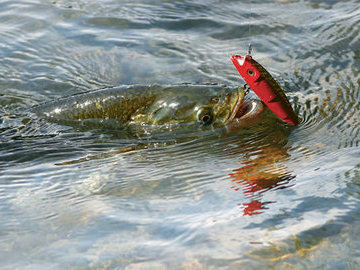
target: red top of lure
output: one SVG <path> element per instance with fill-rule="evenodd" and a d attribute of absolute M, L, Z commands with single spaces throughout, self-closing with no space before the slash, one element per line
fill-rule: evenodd
<path fill-rule="evenodd" d="M 257 95 L 269 108 L 272 111 L 281 119 L 286 122 L 292 125 L 296 125 L 299 123 L 298 118 L 285 94 L 279 85 L 266 69 L 253 59 L 250 54 L 243 57 L 239 55 L 232 55 L 231 59 L 236 68 L 242 77 L 249 86 Z"/>

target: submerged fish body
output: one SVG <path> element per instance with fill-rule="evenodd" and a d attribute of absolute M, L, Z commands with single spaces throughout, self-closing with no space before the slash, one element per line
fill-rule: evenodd
<path fill-rule="evenodd" d="M 138 85 L 122 86 L 111 88 L 97 90 L 59 99 L 33 108 L 32 111 L 39 116 L 53 120 L 69 120 L 80 121 L 90 119 L 114 120 L 118 123 L 123 124 L 154 125 L 177 124 L 195 122 L 205 125 L 214 124 L 227 124 L 236 120 L 238 123 L 242 118 L 247 119 L 260 113 L 263 107 L 260 101 L 245 102 L 243 89 L 238 87 L 233 88 L 219 85 L 199 85 L 181 84 L 177 85 L 160 86 L 158 85 Z"/>

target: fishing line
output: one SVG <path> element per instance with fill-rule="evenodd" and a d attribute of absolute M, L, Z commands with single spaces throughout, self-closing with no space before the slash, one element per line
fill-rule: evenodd
<path fill-rule="evenodd" d="M 244 86 L 244 91 L 246 91 L 248 87 L 254 91 L 255 93 L 270 110 L 282 120 L 287 123 L 294 126 L 298 124 L 299 120 L 291 105 L 291 104 L 279 84 L 263 66 L 253 59 L 251 55 L 252 51 L 251 38 L 251 23 L 252 11 L 251 9 L 252 5 L 251 0 L 249 0 L 249 9 L 250 11 L 248 23 L 249 33 L 249 47 L 248 54 L 244 56 L 238 55 L 232 55 L 231 60 L 246 83 Z"/>
<path fill-rule="evenodd" d="M 251 25 L 252 9 L 251 10 L 252 6 L 251 0 L 250 1 L 250 9 L 249 7 L 250 12 L 249 17 L 248 24 L 249 40 L 248 55 L 251 55 L 252 51 L 251 38 Z"/>

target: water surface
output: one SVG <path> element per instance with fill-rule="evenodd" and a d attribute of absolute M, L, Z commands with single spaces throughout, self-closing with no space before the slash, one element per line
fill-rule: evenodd
<path fill-rule="evenodd" d="M 204 269 L 266 269 L 358 269 L 360 262 L 360 206 L 359 112 L 360 86 L 360 7 L 358 1 L 157 1 L 80 1 L 12 0 L 0 2 L 0 265 L 2 269 L 88 269 Z M 231 53 L 245 54 L 250 40 L 253 46 L 253 57 L 264 65 L 281 84 L 302 119 L 298 127 L 292 128 L 269 116 L 257 125 L 228 134 L 212 131 L 189 134 L 166 132 L 138 138 L 120 130 L 96 129 L 64 126 L 44 120 L 30 121 L 25 109 L 41 103 L 76 93 L 123 84 L 209 82 L 239 85 L 244 84 L 229 60 Z"/>

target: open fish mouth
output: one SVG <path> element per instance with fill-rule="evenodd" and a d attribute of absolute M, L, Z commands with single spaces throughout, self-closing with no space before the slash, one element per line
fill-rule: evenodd
<path fill-rule="evenodd" d="M 263 103 L 261 101 L 257 100 L 250 99 L 245 101 L 240 104 L 235 108 L 236 110 L 232 113 L 234 114 L 231 120 L 234 121 L 238 121 L 251 119 L 255 118 L 261 114 L 265 108 Z"/>

